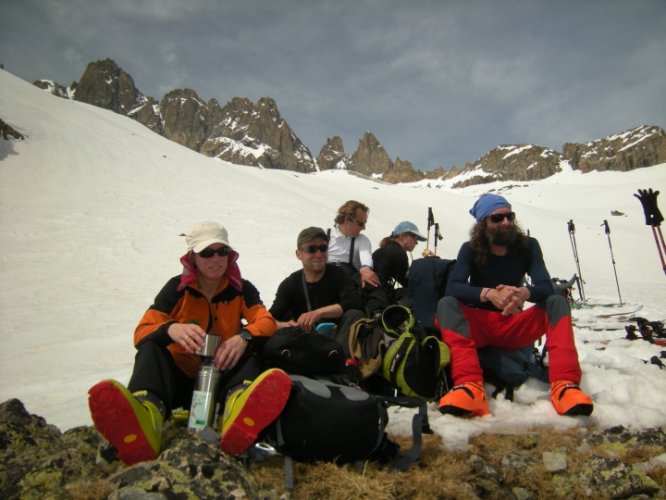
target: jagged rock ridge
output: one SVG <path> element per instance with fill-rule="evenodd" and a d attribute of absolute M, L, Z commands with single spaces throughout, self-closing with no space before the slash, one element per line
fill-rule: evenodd
<path fill-rule="evenodd" d="M 273 99 L 266 97 L 259 99 L 256 104 L 245 98 L 234 98 L 222 108 L 214 98 L 205 103 L 193 89 L 176 89 L 169 92 L 158 102 L 152 97 L 143 95 L 136 87 L 132 78 L 111 59 L 89 63 L 80 81 L 69 88 L 44 80 L 36 81 L 36 85 L 59 96 L 90 104 L 132 117 L 155 132 L 198 152 L 238 164 L 313 173 L 316 169 L 315 161 L 310 152 L 282 118 Z"/>
<path fill-rule="evenodd" d="M 570 163 L 573 168 L 586 172 L 597 170 L 610 170 L 627 171 L 659 164 L 666 161 L 666 134 L 662 128 L 654 126 L 641 126 L 622 133 L 582 144 L 572 143 L 566 143 L 563 147 L 563 157 Z"/>
<path fill-rule="evenodd" d="M 255 104 L 247 98 L 235 97 L 222 108 L 214 98 L 206 102 L 192 89 L 178 89 L 170 91 L 158 102 L 153 98 L 142 94 L 136 87 L 132 77 L 109 58 L 88 64 L 79 82 L 66 87 L 48 80 L 38 80 L 33 84 L 60 97 L 71 98 L 129 116 L 167 138 L 203 154 L 238 164 L 310 173 L 318 170 L 343 169 L 371 178 L 393 183 L 418 181 L 424 179 L 443 180 L 454 179 L 453 188 L 501 180 L 526 181 L 549 177 L 561 169 L 560 162 L 567 161 L 572 168 L 587 172 L 594 170 L 630 170 L 666 162 L 666 135 L 661 127 L 646 125 L 591 142 L 565 144 L 561 153 L 542 146 L 523 144 L 498 146 L 474 163 L 467 163 L 463 169 L 453 168 L 446 170 L 442 167 L 426 173 L 414 168 L 410 162 L 398 157 L 393 161 L 377 138 L 370 132 L 365 132 L 352 155 L 346 156 L 342 139 L 338 136 L 327 139 L 316 160 L 280 114 L 274 99 L 262 96 Z"/>
<path fill-rule="evenodd" d="M 508 180 L 524 181 L 542 179 L 550 176 L 560 171 L 561 154 L 550 149 L 534 145 L 522 144 L 520 145 L 507 145 L 499 146 L 488 153 L 476 162 L 465 166 L 456 177 L 464 177 L 464 179 L 455 183 L 453 187 L 464 187 L 469 185 Z"/>

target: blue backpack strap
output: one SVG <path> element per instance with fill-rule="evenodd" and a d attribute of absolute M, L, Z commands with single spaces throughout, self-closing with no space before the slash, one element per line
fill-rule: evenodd
<path fill-rule="evenodd" d="M 384 401 L 387 406 L 393 405 L 413 408 L 418 406 L 418 412 L 412 417 L 412 446 L 402 458 L 390 465 L 390 468 L 395 470 L 404 471 L 408 470 L 410 466 L 420 458 L 422 446 L 422 433 L 432 434 L 429 424 L 427 414 L 427 402 L 418 398 L 403 396 L 374 396 L 381 401 Z"/>
<path fill-rule="evenodd" d="M 288 455 L 284 453 L 284 468 L 285 488 L 290 491 L 293 491 L 294 487 L 293 464 L 292 458 Z M 282 431 L 281 419 L 278 419 L 275 424 L 276 428 L 278 446 L 281 447 L 285 444 L 284 437 Z"/>

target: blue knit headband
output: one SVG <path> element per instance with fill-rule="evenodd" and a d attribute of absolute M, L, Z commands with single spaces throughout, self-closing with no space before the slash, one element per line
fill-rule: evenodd
<path fill-rule="evenodd" d="M 475 217 L 476 221 L 480 222 L 497 209 L 505 207 L 511 209 L 510 203 L 502 196 L 490 193 L 486 193 L 480 197 L 469 211 L 470 214 Z"/>

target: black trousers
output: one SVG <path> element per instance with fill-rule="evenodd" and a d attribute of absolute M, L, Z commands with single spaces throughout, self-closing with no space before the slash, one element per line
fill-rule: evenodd
<path fill-rule="evenodd" d="M 173 409 L 181 407 L 189 410 L 196 381 L 183 372 L 176 364 L 169 350 L 163 345 L 147 340 L 138 346 L 132 375 L 127 388 L 132 392 L 146 390 L 157 397 L 165 404 L 168 416 Z M 263 372 L 263 360 L 248 349 L 245 354 L 233 369 L 222 372 L 218 386 L 217 400 L 223 402 L 229 390 L 241 384 L 246 380 L 253 380 Z"/>

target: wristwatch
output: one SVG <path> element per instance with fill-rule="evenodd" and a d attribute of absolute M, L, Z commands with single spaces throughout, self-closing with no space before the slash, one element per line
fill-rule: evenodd
<path fill-rule="evenodd" d="M 242 330 L 237 334 L 247 343 L 251 342 L 253 338 L 252 334 L 248 331 L 246 330 Z"/>

